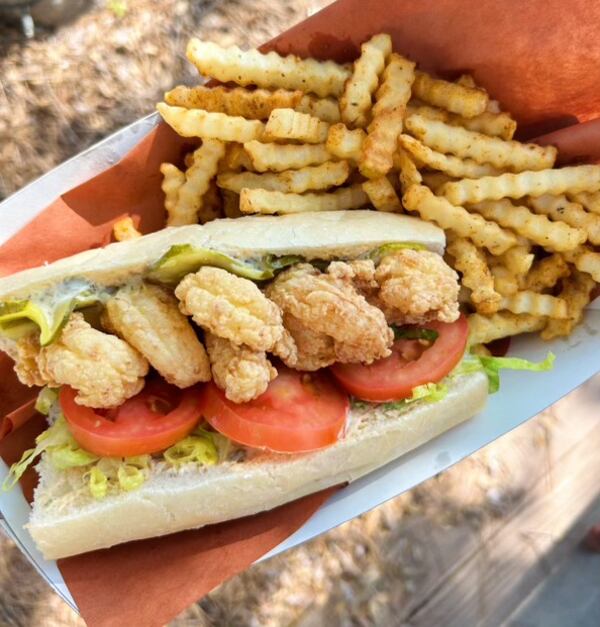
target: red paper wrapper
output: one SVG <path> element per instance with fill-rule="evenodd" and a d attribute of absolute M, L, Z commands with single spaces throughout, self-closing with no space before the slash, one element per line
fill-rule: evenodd
<path fill-rule="evenodd" d="M 468 71 L 518 119 L 520 137 L 530 137 L 596 118 L 600 111 L 600 40 L 596 37 L 600 6 L 581 0 L 532 0 L 526 3 L 515 0 L 407 0 L 401 3 L 376 0 L 366 4 L 358 0 L 342 0 L 267 44 L 264 48 L 343 61 L 353 60 L 361 42 L 376 32 L 390 32 L 396 50 L 418 61 L 421 67 L 449 78 Z M 59 561 L 60 568 L 88 626 L 141 624 L 150 627 L 163 624 L 220 583 L 244 569 L 299 528 L 332 492 L 325 491 L 264 514 L 199 530 L 130 544 Z M 115 166 L 59 198 L 0 249 L 0 276 L 107 243 L 114 220 L 125 213 L 140 215 L 144 233 L 161 227 L 164 219 L 159 164 L 164 161 L 179 163 L 192 145 L 162 124 Z M 43 423 L 39 419 L 16 431 L 32 414 L 32 391 L 18 384 L 12 372 L 10 359 L 0 358 L 0 437 L 10 434 L 0 445 L 0 456 L 12 462 L 31 441 Z M 540 138 L 540 142 L 558 144 L 562 160 L 597 159 L 600 155 L 600 122 L 590 122 Z"/>

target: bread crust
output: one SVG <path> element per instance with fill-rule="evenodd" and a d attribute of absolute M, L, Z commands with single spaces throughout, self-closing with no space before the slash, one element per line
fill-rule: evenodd
<path fill-rule="evenodd" d="M 366 409 L 353 411 L 351 421 L 354 425 L 347 436 L 331 447 L 312 453 L 288 456 L 262 454 L 248 461 L 229 463 L 183 473 L 155 472 L 139 490 L 108 497 L 100 502 L 89 497 L 86 503 L 61 507 L 60 498 L 68 502 L 68 497 L 49 498 L 57 480 L 56 472 L 42 462 L 40 484 L 36 490 L 32 514 L 28 529 L 46 559 L 57 559 L 138 539 L 164 535 L 244 516 L 270 509 L 327 487 L 353 481 L 424 443 L 476 414 L 484 406 L 487 396 L 487 378 L 480 372 L 450 379 L 448 396 L 434 403 L 419 402 L 403 412 L 390 411 L 373 404 Z M 50 500 L 54 502 L 51 507 L 43 506 Z"/>
<path fill-rule="evenodd" d="M 414 242 L 423 244 L 431 250 L 443 255 L 445 240 L 444 232 L 434 225 L 409 216 L 365 210 L 354 210 L 271 216 L 249 216 L 233 219 L 219 219 L 206 224 L 167 228 L 134 240 L 111 244 L 103 248 L 88 250 L 44 266 L 23 271 L 0 279 L 0 301 L 23 298 L 58 284 L 69 278 L 84 278 L 100 285 L 117 285 L 146 272 L 173 244 L 187 244 L 219 251 L 243 260 L 257 258 L 268 253 L 276 255 L 296 254 L 304 256 L 307 260 L 339 258 L 352 259 L 383 244 L 393 242 Z"/>

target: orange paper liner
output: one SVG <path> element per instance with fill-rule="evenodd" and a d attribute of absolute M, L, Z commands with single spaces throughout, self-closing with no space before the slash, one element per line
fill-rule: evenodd
<path fill-rule="evenodd" d="M 356 56 L 359 44 L 374 33 L 385 31 L 393 36 L 395 49 L 418 61 L 422 67 L 450 78 L 467 71 L 518 119 L 520 137 L 530 137 L 570 127 L 539 139 L 560 146 L 562 161 L 600 159 L 600 121 L 571 126 L 597 117 L 600 111 L 600 41 L 595 34 L 600 18 L 600 6 L 581 0 L 531 0 L 527 3 L 513 0 L 405 0 L 401 3 L 378 0 L 366 4 L 360 0 L 342 0 L 266 44 L 263 48 L 349 62 Z M 332 492 L 334 488 L 263 514 L 194 531 L 129 544 L 60 561 L 59 566 L 88 626 L 140 625 L 162 625 L 220 583 L 243 570 L 299 528 Z M 194 142 L 177 136 L 162 124 L 113 167 L 62 196 L 0 248 L 0 276 L 107 243 L 114 220 L 125 213 L 140 215 L 143 233 L 162 227 L 164 218 L 159 163 L 168 161 L 180 164 Z M 3 354 L 0 360 L 0 430 L 0 454 L 7 462 L 14 461 L 43 427 L 41 416 L 30 421 L 33 391 L 21 386 L 12 372 L 10 360 Z M 32 474 L 23 484 L 27 496 L 31 497 Z"/>

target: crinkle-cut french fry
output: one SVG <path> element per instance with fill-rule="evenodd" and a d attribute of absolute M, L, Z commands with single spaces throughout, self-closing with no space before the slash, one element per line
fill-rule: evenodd
<path fill-rule="evenodd" d="M 524 275 L 528 273 L 534 261 L 534 254 L 530 253 L 531 247 L 528 245 L 518 245 L 509 249 L 498 258 L 499 262 L 503 264 L 513 275 L 518 276 Z"/>
<path fill-rule="evenodd" d="M 600 215 L 600 191 L 593 191 L 573 193 L 567 190 L 567 195 L 571 200 L 580 204 L 589 212 Z"/>
<path fill-rule="evenodd" d="M 600 245 L 600 215 L 593 214 L 584 210 L 581 204 L 569 201 L 565 194 L 555 195 L 545 194 L 538 197 L 531 197 L 527 200 L 529 205 L 536 213 L 545 215 L 555 221 L 562 221 L 573 227 L 580 228 L 586 231 L 588 241 L 596 245 Z"/>
<path fill-rule="evenodd" d="M 371 106 L 371 98 L 377 87 L 380 76 L 384 69 L 385 63 L 392 50 L 392 43 L 389 34 L 378 34 L 362 44 L 360 57 L 355 61 L 352 74 L 345 83 L 343 92 L 340 98 L 340 105 L 341 119 L 345 124 L 355 127 L 365 127 L 368 122 L 368 117 Z"/>
<path fill-rule="evenodd" d="M 555 253 L 536 262 L 528 273 L 522 278 L 522 285 L 523 289 L 537 292 L 541 292 L 545 289 L 553 288 L 560 280 L 568 276 L 571 273 L 569 265 L 565 260 L 563 256 Z"/>
<path fill-rule="evenodd" d="M 365 191 L 370 201 L 377 210 L 389 212 L 400 212 L 402 208 L 401 203 L 392 184 L 385 175 L 378 178 L 365 181 L 362 185 L 363 190 Z"/>
<path fill-rule="evenodd" d="M 258 189 L 242 189 L 240 196 L 240 209 L 243 213 L 282 214 L 317 211 L 328 211 L 358 209 L 368 204 L 368 197 L 359 183 L 346 188 L 341 188 L 329 193 L 286 194 L 281 192 Z"/>
<path fill-rule="evenodd" d="M 244 144 L 244 148 L 250 157 L 254 169 L 260 172 L 273 171 L 277 172 L 294 169 L 298 169 L 327 162 L 332 159 L 332 155 L 327 149 L 324 143 L 318 144 L 289 144 L 262 143 L 255 140 Z"/>
<path fill-rule="evenodd" d="M 413 185 L 420 185 L 423 181 L 422 176 L 410 155 L 403 149 L 399 148 L 396 152 L 399 168 L 399 179 L 402 191 L 404 193 Z"/>
<path fill-rule="evenodd" d="M 318 118 L 325 122 L 332 124 L 340 122 L 341 116 L 338 101 L 332 98 L 318 98 L 308 95 L 304 95 L 299 102 L 294 108 L 295 110 Z"/>
<path fill-rule="evenodd" d="M 494 222 L 488 222 L 479 215 L 470 213 L 463 207 L 453 205 L 443 197 L 435 196 L 427 187 L 420 185 L 412 185 L 403 196 L 403 204 L 406 209 L 418 212 L 423 219 L 434 222 L 444 229 L 450 230 L 459 236 L 467 238 L 474 242 L 477 246 L 486 248 L 493 254 L 497 255 L 501 254 L 517 243 L 515 235 L 504 229 Z"/>
<path fill-rule="evenodd" d="M 493 137 L 465 129 L 458 126 L 453 126 L 437 120 L 430 120 L 418 114 L 408 117 L 405 121 L 405 125 L 409 132 L 429 147 L 439 152 L 450 153 L 462 158 L 470 158 L 480 163 L 489 163 L 498 168 L 509 169 L 518 172 L 528 170 L 541 170 L 545 168 L 551 168 L 554 164 L 557 151 L 555 147 L 549 145 L 544 147 L 533 144 L 525 144 L 514 141 L 505 141 L 497 137 Z"/>
<path fill-rule="evenodd" d="M 382 76 L 382 82 L 376 93 L 376 101 L 372 110 L 373 118 L 368 128 L 368 134 L 363 144 L 362 151 L 362 156 L 359 166 L 361 173 L 368 178 L 376 178 L 386 174 L 393 168 L 393 155 L 396 150 L 399 136 L 402 130 L 405 107 L 410 97 L 415 64 L 396 53 L 392 53 Z"/>
<path fill-rule="evenodd" d="M 527 207 L 514 205 L 508 198 L 496 201 L 486 201 L 468 205 L 468 209 L 479 213 L 487 220 L 494 221 L 502 226 L 513 230 L 520 235 L 543 247 L 548 250 L 559 252 L 574 250 L 586 240 L 586 233 L 581 229 L 573 228 L 562 222 L 552 222 L 545 216 L 532 213 Z"/>
<path fill-rule="evenodd" d="M 362 129 L 351 130 L 341 123 L 330 126 L 327 138 L 326 147 L 329 152 L 338 158 L 359 162 L 362 154 L 362 146 L 367 133 Z"/>
<path fill-rule="evenodd" d="M 500 312 L 488 317 L 478 314 L 473 314 L 468 317 L 469 327 L 469 344 L 486 344 L 495 340 L 524 333 L 534 332 L 542 329 L 546 323 L 545 318 L 539 316 L 529 315 L 518 315 L 507 312 Z"/>
<path fill-rule="evenodd" d="M 204 42 L 192 37 L 188 44 L 186 54 L 189 61 L 195 65 L 201 74 L 214 78 L 224 83 L 233 82 L 243 86 L 251 84 L 268 89 L 281 88 L 315 93 L 321 97 L 332 95 L 339 96 L 350 73 L 347 68 L 332 61 L 319 61 L 311 58 L 303 59 L 293 55 L 283 57 L 273 51 L 265 54 L 255 50 L 243 51 L 235 45 L 225 48 L 211 42 Z"/>
<path fill-rule="evenodd" d="M 190 168 L 193 164 L 194 160 L 194 152 L 192 151 L 188 153 L 187 153 L 184 158 L 184 164 L 186 169 Z"/>
<path fill-rule="evenodd" d="M 198 109 L 187 109 L 183 107 L 173 107 L 163 103 L 157 103 L 157 109 L 165 121 L 180 135 L 184 137 L 199 137 L 217 139 L 224 141 L 232 141 L 245 142 L 260 138 L 264 132 L 265 125 L 257 120 L 247 120 L 241 117 L 232 117 L 222 113 L 208 112 Z"/>
<path fill-rule="evenodd" d="M 239 217 L 243 215 L 239 208 L 240 204 L 239 198 L 239 194 L 223 189 L 221 193 L 223 198 L 223 211 L 226 218 L 235 218 Z"/>
<path fill-rule="evenodd" d="M 596 282 L 600 283 L 600 252 L 594 252 L 585 246 L 583 246 L 578 249 L 564 254 L 565 258 L 571 263 L 580 271 L 591 275 Z"/>
<path fill-rule="evenodd" d="M 218 218 L 222 217 L 222 213 L 223 205 L 221 195 L 216 183 L 215 179 L 211 179 L 209 183 L 208 188 L 202 198 L 202 203 L 198 211 L 197 218 L 198 224 L 204 224 Z"/>
<path fill-rule="evenodd" d="M 178 168 L 174 164 L 168 163 L 161 163 L 160 170 L 163 176 L 161 187 L 165 195 L 165 206 L 168 216 L 174 213 L 178 198 L 180 188 L 186 181 L 185 173 Z"/>
<path fill-rule="evenodd" d="M 309 143 L 323 143 L 327 138 L 329 125 L 318 118 L 289 109 L 284 108 L 282 109 L 276 109 L 272 111 L 266 124 L 265 133 L 265 137 L 270 138 L 298 140 Z"/>
<path fill-rule="evenodd" d="M 210 181 L 216 174 L 219 161 L 225 153 L 225 144 L 219 140 L 211 139 L 204 139 L 202 145 L 193 152 L 193 164 L 185 173 L 185 182 L 179 186 L 175 202 L 164 203 L 168 213 L 167 226 L 179 226 L 187 224 L 194 224 L 198 222 L 199 214 L 203 204 L 203 197 L 209 188 Z M 166 178 L 166 174 L 163 182 L 163 191 Z M 169 195 L 165 192 L 166 198 L 170 200 Z M 165 174 L 164 170 L 161 165 L 161 171 Z"/>
<path fill-rule="evenodd" d="M 405 117 L 416 114 L 420 115 L 428 119 L 433 120 L 441 121 L 453 126 L 460 126 L 468 130 L 503 139 L 504 140 L 511 140 L 516 130 L 517 123 L 507 112 L 500 112 L 494 113 L 487 111 L 481 114 L 471 118 L 465 118 L 441 109 L 425 105 L 421 105 L 414 101 L 407 105 Z"/>
<path fill-rule="evenodd" d="M 242 170 L 254 171 L 255 169 L 253 162 L 245 148 L 242 144 L 235 142 L 226 144 L 225 154 L 219 165 L 219 172 L 236 172 Z"/>
<path fill-rule="evenodd" d="M 507 197 L 514 198 L 519 198 L 527 195 L 536 197 L 545 194 L 557 195 L 573 190 L 580 191 L 600 186 L 600 165 L 582 165 L 555 169 L 549 169 L 538 171 L 527 171 L 516 174 L 508 173 L 493 177 L 483 177 L 479 179 L 466 179 L 446 184 L 441 191 L 452 203 L 473 203 L 485 200 L 496 200 Z"/>
<path fill-rule="evenodd" d="M 485 111 L 489 98 L 485 91 L 434 78 L 422 72 L 417 72 L 413 87 L 413 92 L 416 97 L 423 101 L 468 118 L 481 114 Z"/>
<path fill-rule="evenodd" d="M 270 173 L 258 174 L 249 172 L 231 173 L 224 173 L 217 176 L 217 183 L 219 187 L 238 193 L 244 188 L 253 189 L 261 189 L 299 194 L 309 190 L 324 190 L 334 186 L 342 185 L 346 180 L 350 172 L 349 162 L 343 161 L 334 162 L 330 161 L 317 166 L 311 166 L 296 170 L 290 170 L 278 173 Z"/>
<path fill-rule="evenodd" d="M 127 241 L 139 238 L 142 234 L 136 227 L 134 222 L 131 216 L 127 216 L 113 223 L 113 234 L 116 241 Z"/>
<path fill-rule="evenodd" d="M 446 183 L 456 180 L 445 173 L 439 172 L 422 172 L 421 174 L 423 182 L 426 185 L 433 191 L 437 194 L 439 189 Z"/>
<path fill-rule="evenodd" d="M 563 336 L 568 336 L 581 320 L 583 316 L 583 310 L 590 301 L 591 294 L 595 286 L 595 282 L 588 274 L 576 271 L 571 277 L 564 282 L 563 288 L 558 296 L 567 302 L 568 318 L 560 320 L 550 319 L 541 334 L 541 339 L 548 340 Z"/>
<path fill-rule="evenodd" d="M 273 109 L 282 108 L 296 108 L 301 101 L 303 94 L 300 90 L 290 91 L 279 89 L 272 92 L 264 89 L 248 90 L 242 87 L 230 88 L 222 86 L 211 87 L 202 86 L 189 87 L 180 85 L 165 93 L 165 101 L 167 105 L 201 109 L 211 112 L 220 112 L 232 116 L 241 116 L 248 119 L 255 119 L 260 120 L 267 119 Z"/>
<path fill-rule="evenodd" d="M 495 175 L 501 172 L 489 164 L 481 164 L 471 159 L 464 159 L 434 151 L 409 135 L 401 134 L 398 142 L 415 158 L 422 162 L 427 167 L 444 172 L 453 177 L 461 177 L 478 178 L 484 176 Z"/>
<path fill-rule="evenodd" d="M 516 314 L 527 314 L 561 319 L 568 317 L 567 304 L 563 299 L 526 290 L 520 291 L 512 295 L 503 297 L 500 303 L 500 309 L 506 309 Z"/>
<path fill-rule="evenodd" d="M 519 289 L 518 277 L 502 264 L 494 264 L 490 263 L 490 270 L 494 278 L 494 289 L 503 296 L 508 296 L 516 293 Z M 493 259 L 499 259 L 499 257 L 493 257 Z"/>
<path fill-rule="evenodd" d="M 453 267 L 462 273 L 462 284 L 471 289 L 471 299 L 477 311 L 486 314 L 491 314 L 497 312 L 502 296 L 494 290 L 494 279 L 487 264 L 486 258 L 483 252 L 467 239 L 458 237 L 451 237 L 447 246 L 447 252 L 454 257 Z"/>

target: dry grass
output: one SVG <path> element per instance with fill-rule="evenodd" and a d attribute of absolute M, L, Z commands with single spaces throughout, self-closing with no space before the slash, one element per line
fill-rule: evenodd
<path fill-rule="evenodd" d="M 194 32 L 222 43 L 259 44 L 304 17 L 308 2 L 292 2 L 254 0 L 223 2 L 188 2 L 184 0 L 130 0 L 127 14 L 119 19 L 100 2 L 88 13 L 55 34 L 27 44 L 5 44 L 0 51 L 0 197 L 8 195 L 53 166 L 152 109 L 161 92 L 179 82 L 194 82 L 194 73 L 181 55 L 188 36 Z M 534 422 L 440 476 L 305 545 L 251 569 L 227 583 L 177 618 L 172 625 L 303 625 L 396 625 L 398 615 L 417 594 L 432 570 L 435 548 L 433 530 L 478 529 L 489 519 L 502 514 L 520 497 L 509 488 L 519 483 L 516 471 L 499 462 L 501 451 L 519 441 L 542 447 L 547 427 Z M 8 540 L 0 538 L 0 626 L 83 625 L 82 621 L 56 597 Z"/>

